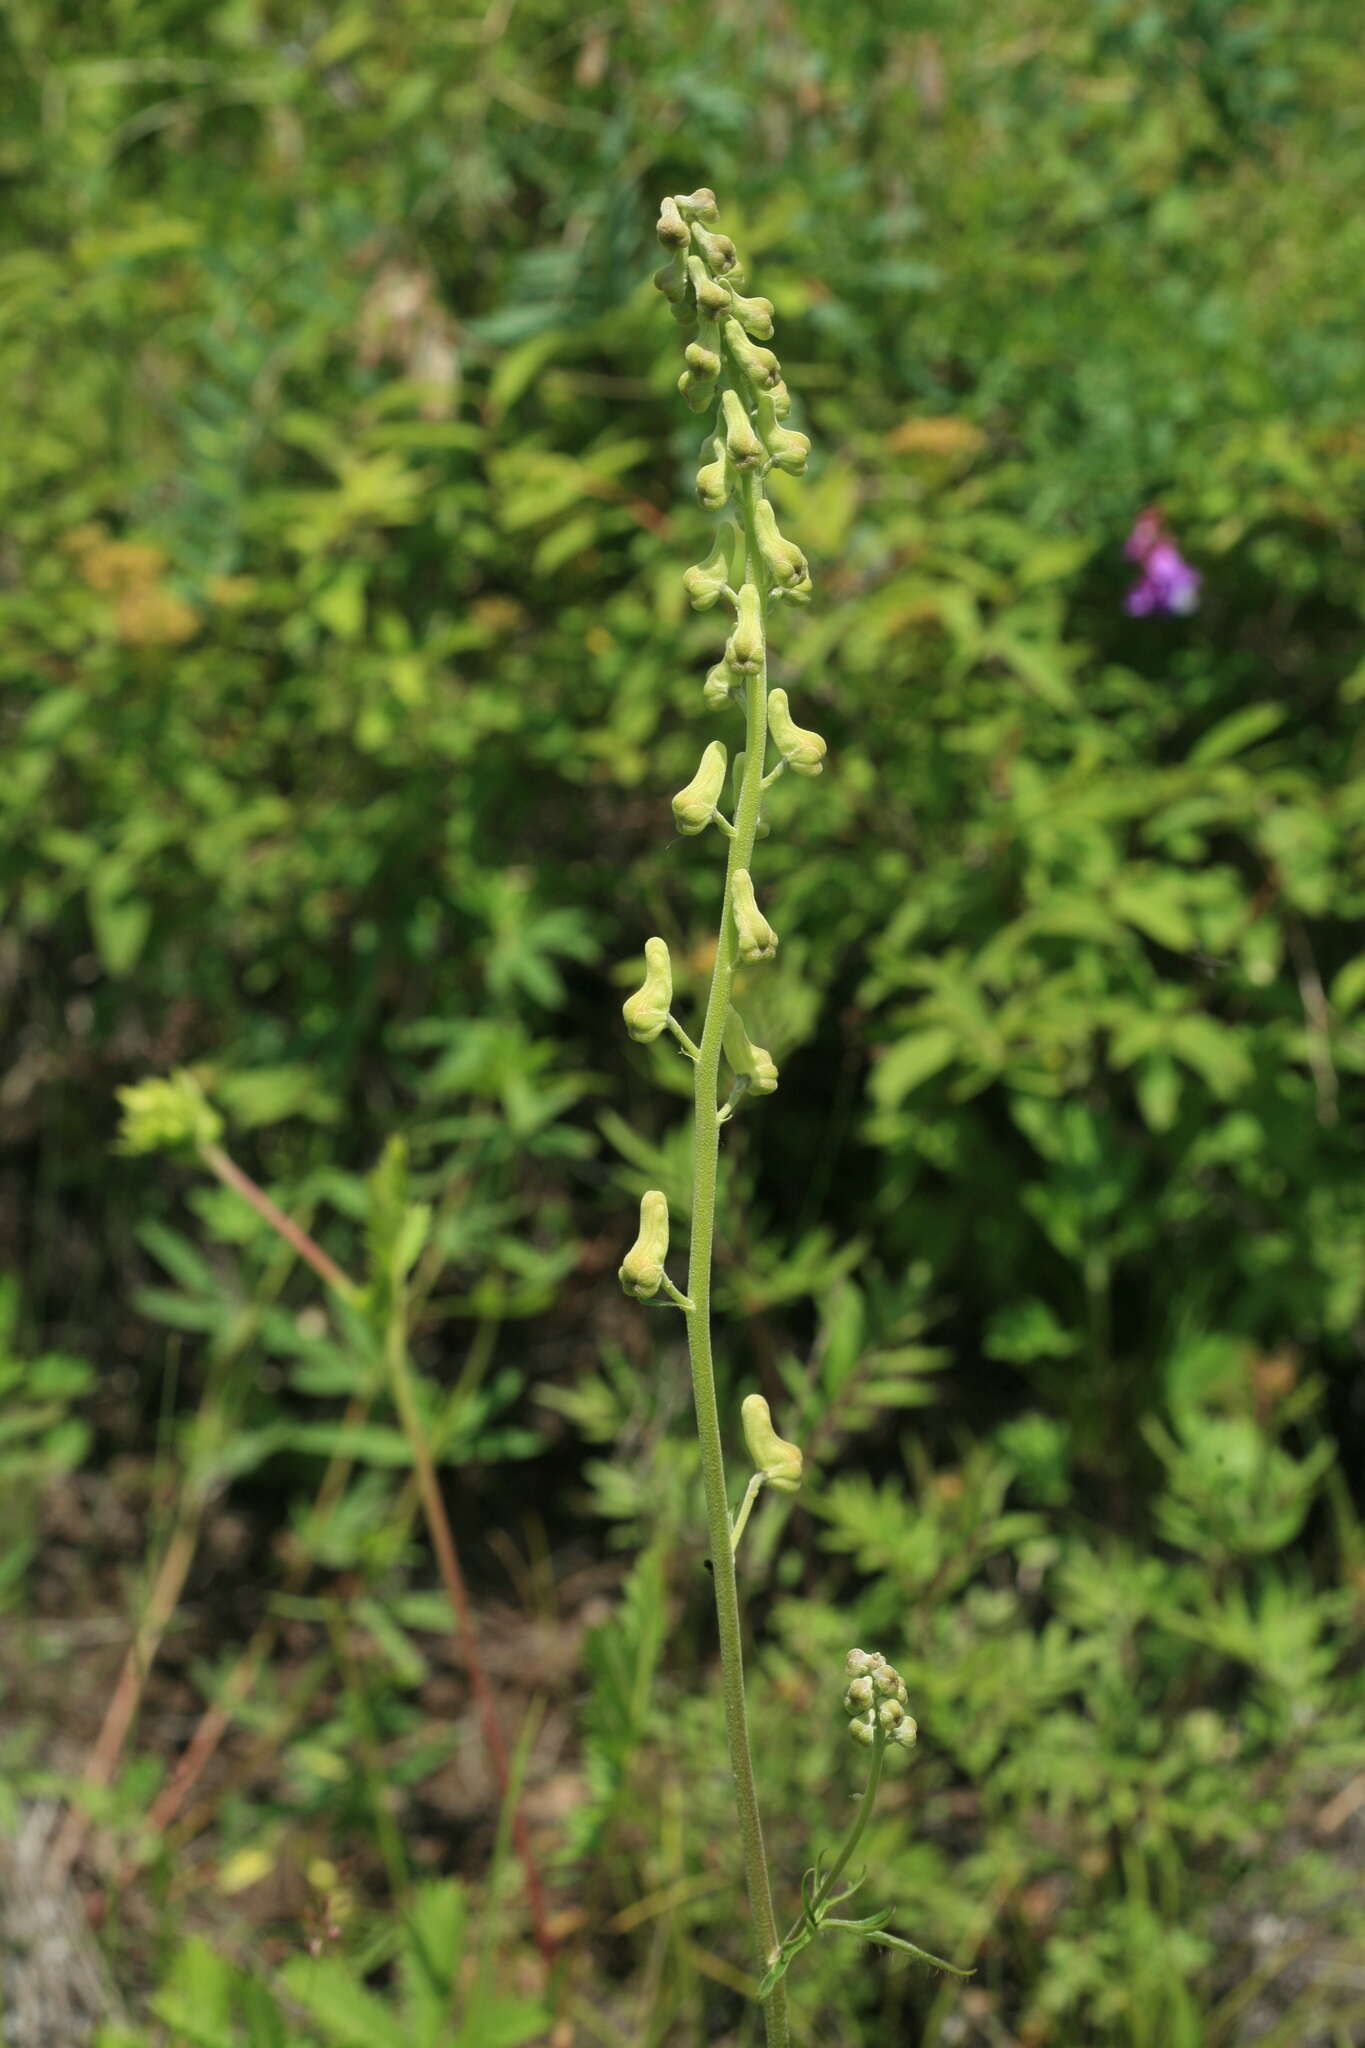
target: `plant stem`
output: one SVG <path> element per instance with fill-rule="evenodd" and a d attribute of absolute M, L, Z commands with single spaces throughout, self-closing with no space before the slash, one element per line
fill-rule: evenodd
<path fill-rule="evenodd" d="M 834 1887 L 858 1846 L 873 1810 L 887 1747 L 886 1734 L 878 1727 L 875 1732 L 872 1757 L 867 1781 L 854 1822 L 836 1859 L 817 1891 L 812 1902 L 813 1913 L 830 1897 Z"/>
<path fill-rule="evenodd" d="M 348 1301 L 354 1301 L 356 1290 L 342 1270 L 305 1230 L 275 1204 L 260 1186 L 253 1180 L 216 1144 L 206 1143 L 200 1147 L 200 1156 L 211 1171 L 265 1220 L 332 1289 Z"/>
<path fill-rule="evenodd" d="M 750 865 L 759 817 L 766 738 L 766 650 L 762 667 L 746 678 L 746 758 L 728 851 L 719 941 L 695 1073 L 692 1212 L 688 1280 L 688 1338 L 721 1657 L 723 1700 L 747 1890 L 763 1968 L 774 1962 L 779 1946 L 753 1769 L 745 1699 L 740 1615 L 711 1343 L 710 1306 L 719 1145 L 718 1086 L 723 1034 L 730 1006 L 737 947 L 730 895 L 735 871 Z M 756 487 L 751 473 L 741 479 L 747 578 L 758 586 L 765 642 L 768 578 L 754 530 Z M 786 1986 L 779 1982 L 763 2005 L 768 2048 L 789 2048 Z"/>
<path fill-rule="evenodd" d="M 404 1302 L 401 1312 L 390 1315 L 385 1332 L 385 1363 L 393 1396 L 412 1456 L 417 1487 L 431 1541 L 454 1618 L 456 1633 L 479 1715 L 484 1742 L 503 1798 L 509 1795 L 510 1765 L 492 1690 L 480 1655 L 474 1619 L 439 1483 L 413 1388 L 406 1344 Z M 213 1173 L 260 1214 L 348 1306 L 355 1307 L 360 1290 L 314 1239 L 282 1210 L 218 1145 L 201 1145 L 199 1154 Z M 548 1923 L 544 1891 L 525 1820 L 518 1805 L 511 1814 L 512 1835 L 522 1864 L 534 1939 L 547 1968 L 553 1963 L 556 1944 Z"/>
<path fill-rule="evenodd" d="M 145 1609 L 125 1657 L 95 1743 L 86 1762 L 81 1781 L 84 1787 L 104 1787 L 112 1778 L 143 1693 L 146 1680 L 179 1601 L 194 1557 L 207 1496 L 197 1489 L 190 1494 L 163 1555 Z M 55 1886 L 64 1881 L 83 1845 L 90 1825 L 90 1813 L 73 1803 L 50 1853 L 48 1875 Z"/>

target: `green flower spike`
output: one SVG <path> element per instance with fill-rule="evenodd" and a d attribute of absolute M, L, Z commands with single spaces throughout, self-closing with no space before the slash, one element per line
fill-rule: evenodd
<path fill-rule="evenodd" d="M 779 1492 L 796 1493 L 802 1484 L 803 1455 L 799 1447 L 781 1438 L 773 1427 L 768 1401 L 761 1394 L 751 1394 L 742 1402 L 741 1419 L 744 1440 L 756 1472 L 768 1486 Z"/>
<path fill-rule="evenodd" d="M 619 1278 L 625 1291 L 641 1300 L 648 1300 L 658 1293 L 665 1280 L 664 1265 L 669 1245 L 669 1215 L 666 1197 L 660 1190 L 650 1190 L 641 1197 L 639 1232 L 619 1269 Z"/>
<path fill-rule="evenodd" d="M 643 984 L 623 1003 L 623 1015 L 630 1037 L 638 1043 L 652 1043 L 667 1028 L 672 1000 L 672 976 L 669 950 L 663 938 L 655 936 L 646 941 L 644 951 L 646 969 Z"/>
<path fill-rule="evenodd" d="M 728 751 L 721 741 L 712 741 L 705 748 L 697 771 L 690 783 L 677 793 L 671 801 L 677 830 L 690 837 L 703 831 L 717 815 L 717 806 L 724 787 Z"/>
<path fill-rule="evenodd" d="M 754 526 L 758 547 L 777 584 L 788 590 L 809 580 L 808 564 L 801 549 L 786 539 L 779 531 L 771 503 L 761 498 L 755 506 Z"/>
<path fill-rule="evenodd" d="M 744 1081 L 749 1092 L 760 1096 L 776 1092 L 779 1078 L 777 1066 L 766 1049 L 752 1045 L 738 1012 L 732 1008 L 727 1018 L 723 1041 L 725 1056 L 736 1078 Z"/>
<path fill-rule="evenodd" d="M 733 528 L 728 522 L 718 530 L 713 551 L 703 563 L 692 566 L 683 575 L 683 586 L 693 608 L 699 611 L 711 610 L 730 582 L 730 556 L 735 537 Z"/>
<path fill-rule="evenodd" d="M 764 447 L 754 430 L 753 424 L 737 392 L 728 388 L 722 394 L 721 402 L 725 428 L 725 441 L 726 451 L 735 468 L 741 471 L 757 467 L 763 460 L 765 452 Z"/>
<path fill-rule="evenodd" d="M 825 740 L 816 732 L 799 727 L 791 718 L 786 690 L 777 687 L 769 693 L 767 705 L 768 726 L 773 741 L 784 763 L 792 772 L 809 777 L 821 774 L 827 749 Z"/>
<path fill-rule="evenodd" d="M 757 907 L 751 875 L 747 869 L 736 869 L 732 879 L 732 910 L 738 936 L 738 959 L 749 965 L 775 956 L 779 942 L 777 935 Z"/>
<path fill-rule="evenodd" d="M 195 1072 L 181 1068 L 168 1077 L 152 1077 L 117 1090 L 122 1113 L 117 1148 L 128 1156 L 163 1152 L 191 1152 L 216 1142 L 223 1132 L 223 1119 L 208 1099 Z"/>
<path fill-rule="evenodd" d="M 757 586 L 746 582 L 738 592 L 736 625 L 726 644 L 725 659 L 729 666 L 746 674 L 755 673 L 763 666 L 765 646 L 761 612 L 761 598 Z"/>

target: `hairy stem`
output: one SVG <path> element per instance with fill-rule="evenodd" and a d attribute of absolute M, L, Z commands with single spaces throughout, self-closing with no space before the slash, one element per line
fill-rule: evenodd
<path fill-rule="evenodd" d="M 720 932 L 703 1031 L 695 1069 L 692 1218 L 689 1262 L 687 1327 L 721 1658 L 723 1700 L 747 1889 L 762 1965 L 766 1969 L 780 1951 L 754 1776 L 744 1686 L 741 1626 L 711 1342 L 710 1306 L 719 1145 L 718 1085 L 723 1035 L 730 1002 L 738 943 L 730 904 L 733 875 L 750 864 L 759 818 L 766 738 L 766 655 L 761 669 L 746 678 L 746 758 L 728 851 Z M 767 572 L 754 532 L 755 480 L 747 473 L 741 484 L 747 578 L 758 587 L 766 638 Z M 778 1983 L 763 2005 L 768 2048 L 788 2048 L 789 2036 L 785 1985 Z"/>
<path fill-rule="evenodd" d="M 878 1727 L 875 1734 L 868 1778 L 854 1822 L 835 1860 L 818 1889 L 812 1902 L 812 1911 L 816 1912 L 831 1896 L 834 1887 L 856 1850 L 873 1811 L 887 1746 L 886 1734 Z"/>

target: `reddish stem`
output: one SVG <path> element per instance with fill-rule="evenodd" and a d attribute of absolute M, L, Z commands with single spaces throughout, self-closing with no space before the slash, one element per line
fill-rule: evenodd
<path fill-rule="evenodd" d="M 493 1694 L 480 1654 L 473 1615 L 436 1472 L 409 1388 L 406 1359 L 401 1353 L 392 1361 L 394 1389 L 412 1452 L 428 1530 L 456 1625 L 456 1634 L 478 1710 L 485 1744 L 503 1799 L 510 1795 L 510 1765 Z M 352 1282 L 315 1240 L 289 1216 L 218 1146 L 208 1143 L 199 1148 L 205 1163 L 222 1182 L 241 1196 L 341 1298 L 353 1303 L 357 1292 Z M 547 1966 L 555 1959 L 555 1940 L 549 1929 L 544 1891 L 525 1820 L 518 1805 L 511 1814 L 511 1833 L 522 1865 L 535 1942 Z"/>

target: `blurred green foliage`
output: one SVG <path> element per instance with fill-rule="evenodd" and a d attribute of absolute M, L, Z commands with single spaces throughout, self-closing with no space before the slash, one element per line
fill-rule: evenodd
<path fill-rule="evenodd" d="M 169 1224 L 175 1177 L 109 1156 L 117 1085 L 198 1060 L 254 1171 L 344 1248 L 385 1136 L 405 1133 L 439 1253 L 419 1345 L 439 1378 L 444 1325 L 530 1319 L 514 1365 L 482 1363 L 459 1454 L 489 1468 L 542 1451 L 550 1522 L 643 1549 L 617 1611 L 588 1641 L 584 1795 L 564 1836 L 595 1912 L 673 1885 L 677 1910 L 612 1941 L 629 2039 L 689 2042 L 738 2021 L 721 1807 L 706 1786 L 711 1703 L 683 1698 L 701 1631 L 679 1361 L 641 1350 L 604 1284 L 645 1185 L 686 1211 L 681 1133 L 644 1075 L 682 1083 L 674 1054 L 624 1043 L 615 1014 L 647 932 L 668 937 L 683 1005 L 702 988 L 715 877 L 668 842 L 667 797 L 695 765 L 710 628 L 687 613 L 679 580 L 709 525 L 685 500 L 694 438 L 671 398 L 675 338 L 647 284 L 658 193 L 713 183 L 779 315 L 816 450 L 799 517 L 823 601 L 790 635 L 780 677 L 831 742 L 830 771 L 767 856 L 783 953 L 743 1010 L 783 1068 L 781 1095 L 734 1130 L 719 1281 L 733 1389 L 761 1385 L 816 1476 L 807 1507 L 762 1509 L 749 1568 L 772 1593 L 757 1683 L 782 1699 L 765 1752 L 785 1868 L 808 1857 L 791 1804 L 838 1829 L 846 1768 L 822 1673 L 861 1632 L 906 1673 L 923 1753 L 879 1851 L 932 1947 L 980 1951 L 977 1987 L 939 1994 L 896 1967 L 814 1981 L 824 2037 L 1165 2044 L 1348 2039 L 1351 1828 L 1312 1830 L 1363 1757 L 1358 1633 L 1365 1561 L 1348 1485 L 1365 1449 L 1359 1354 L 1365 1295 L 1365 760 L 1362 743 L 1365 56 L 1342 0 L 999 0 L 979 11 L 922 0 L 883 15 L 804 0 L 755 8 L 372 5 L 7 3 L 3 19 L 0 494 L 0 966 L 4 1227 L 33 1345 L 88 1353 L 132 1399 L 95 1402 L 102 1454 L 150 1442 L 164 1363 L 147 1325 L 107 1309 L 135 1298 L 191 1345 L 181 1396 L 230 1387 L 261 1515 L 299 1519 L 340 1436 L 291 1397 L 346 1399 L 360 1367 L 298 1312 L 288 1265 L 218 1196 L 196 1196 L 204 1254 Z M 1127 619 L 1123 535 L 1158 498 L 1205 585 L 1192 619 Z M 365 1510 L 309 1540 L 398 1601 L 378 1454 Z M 56 1465 L 69 1461 L 73 1367 L 47 1357 L 23 1393 Z M 213 1997 L 269 2041 L 276 2023 L 222 1964 Z M 414 1733 L 391 1641 L 380 1732 Z M 251 1808 L 226 1817 L 225 1854 L 266 1824 Z M 643 1770 L 666 1794 L 652 1829 L 637 1796 Z"/>

